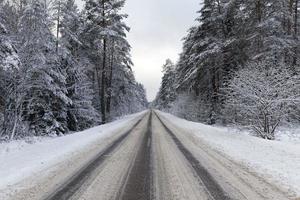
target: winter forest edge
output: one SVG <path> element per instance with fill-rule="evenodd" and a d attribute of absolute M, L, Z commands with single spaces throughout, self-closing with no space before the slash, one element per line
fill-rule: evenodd
<path fill-rule="evenodd" d="M 111 0 L 101 1 L 86 0 L 86 5 L 80 12 L 73 0 L 63 1 L 59 0 L 0 0 L 0 140 L 7 140 L 16 139 L 31 136 L 60 135 L 85 129 L 96 125 L 105 123 L 123 115 L 137 112 L 143 110 L 147 107 L 147 102 L 144 87 L 135 81 L 135 77 L 131 68 L 132 64 L 130 52 L 131 48 L 125 37 L 130 28 L 123 22 L 127 15 L 119 13 L 124 4 L 125 0 Z"/>
<path fill-rule="evenodd" d="M 107 0 L 101 1 L 85 0 L 85 7 L 80 12 L 73 0 L 0 0 L 0 140 L 10 140 L 30 136 L 61 135 L 71 132 L 78 131 L 111 121 L 120 116 L 141 111 L 148 107 L 144 86 L 134 80 L 130 51 L 131 47 L 125 36 L 130 28 L 123 22 L 127 15 L 120 13 L 126 0 Z M 161 86 L 156 98 L 152 103 L 152 107 L 174 114 L 185 119 L 213 125 L 231 125 L 249 128 L 256 136 L 271 140 L 275 139 L 278 128 L 283 125 L 300 125 L 300 95 L 299 6 L 298 0 L 204 0 L 196 20 L 197 24 L 189 30 L 183 41 L 183 49 L 178 62 L 174 64 L 171 60 L 167 60 L 163 67 L 163 76 Z"/>
<path fill-rule="evenodd" d="M 251 130 L 258 137 L 271 140 L 275 139 L 277 128 L 282 125 L 299 126 L 300 120 L 300 71 L 299 10 L 299 0 L 248 0 L 244 1 L 236 0 L 204 0 L 203 5 L 196 20 L 197 24 L 188 31 L 188 35 L 184 39 L 183 49 L 179 60 L 175 65 L 169 58 L 163 66 L 163 76 L 161 86 L 156 98 L 151 106 L 179 116 L 189 120 L 210 124 L 214 124 L 244 127 Z"/>

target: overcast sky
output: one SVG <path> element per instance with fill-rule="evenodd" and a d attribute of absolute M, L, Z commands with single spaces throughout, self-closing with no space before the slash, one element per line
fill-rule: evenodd
<path fill-rule="evenodd" d="M 137 81 L 142 83 L 146 87 L 148 100 L 152 101 L 155 97 L 160 85 L 162 74 L 162 66 L 167 58 L 169 58 L 175 62 L 178 60 L 178 55 L 181 51 L 182 47 L 182 39 L 186 34 L 188 29 L 195 23 L 196 13 L 200 8 L 200 0 L 127 0 L 124 10 L 129 16 L 127 23 L 131 28 L 128 38 L 132 48 L 132 58 L 135 66 L 133 67 Z M 83 6 L 81 0 L 76 0 L 79 5 Z"/>

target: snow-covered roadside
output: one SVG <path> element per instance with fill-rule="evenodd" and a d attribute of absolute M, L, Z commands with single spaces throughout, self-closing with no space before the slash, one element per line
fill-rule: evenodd
<path fill-rule="evenodd" d="M 295 144 L 300 144 L 300 125 L 298 126 L 289 126 L 291 127 L 285 126 L 279 127 L 275 135 L 275 140 L 278 141 L 287 142 Z M 226 130 L 226 132 L 248 135 L 253 135 L 253 132 L 252 132 L 248 129 L 240 127 L 234 126 L 228 126 L 224 127 L 220 126 L 219 127 L 218 125 L 213 127 L 224 129 L 222 130 Z"/>
<path fill-rule="evenodd" d="M 300 148 L 299 144 L 283 141 L 269 141 L 265 140 L 245 134 L 240 134 L 236 132 L 229 132 L 228 129 L 212 127 L 199 123 L 192 122 L 184 120 L 169 114 L 157 111 L 167 121 L 180 129 L 185 131 L 186 133 L 193 134 L 198 137 L 202 141 L 229 158 L 247 167 L 252 171 L 255 172 L 270 182 L 278 186 L 288 190 L 300 196 Z"/>
<path fill-rule="evenodd" d="M 284 142 L 288 142 L 300 145 L 300 124 L 299 126 L 287 127 L 282 127 L 278 128 L 278 130 L 276 134 L 276 140 L 282 141 Z"/>
<path fill-rule="evenodd" d="M 6 187 L 17 183 L 39 172 L 45 172 L 49 167 L 61 162 L 78 152 L 82 151 L 88 147 L 96 141 L 100 141 L 110 137 L 119 130 L 123 131 L 134 124 L 146 111 L 140 113 L 129 115 L 121 119 L 105 125 L 96 127 L 85 131 L 76 133 L 61 137 L 53 138 L 40 138 L 37 142 L 30 144 L 24 141 L 15 141 L 8 143 L 0 143 L 0 190 L 5 190 Z"/>

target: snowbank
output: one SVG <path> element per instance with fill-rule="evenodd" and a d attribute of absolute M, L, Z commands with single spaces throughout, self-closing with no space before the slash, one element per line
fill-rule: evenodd
<path fill-rule="evenodd" d="M 228 129 L 212 127 L 199 123 L 192 122 L 181 119 L 169 114 L 159 112 L 168 122 L 181 129 L 185 129 L 187 133 L 197 135 L 201 140 L 231 159 L 236 161 L 242 164 L 266 179 L 267 180 L 280 186 L 298 195 L 300 195 L 300 145 L 293 142 L 281 141 L 269 141 L 248 135 L 235 132 L 229 132 Z"/>
<path fill-rule="evenodd" d="M 96 141 L 102 140 L 109 137 L 118 130 L 119 130 L 134 124 L 140 116 L 142 116 L 145 112 L 139 113 L 127 116 L 120 120 L 104 125 L 89 129 L 85 131 L 72 134 L 61 137 L 51 138 L 39 138 L 33 143 L 29 143 L 23 140 L 19 141 L 13 141 L 9 143 L 0 143 L 0 190 L 3 189 L 37 173 L 37 172 L 41 172 L 53 165 L 62 161 L 77 152 L 79 152 Z"/>

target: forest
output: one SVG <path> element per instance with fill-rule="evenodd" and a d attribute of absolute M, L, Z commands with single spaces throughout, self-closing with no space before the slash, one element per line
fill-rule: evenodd
<path fill-rule="evenodd" d="M 279 126 L 299 124 L 300 120 L 300 40 L 299 0 L 204 0 L 196 20 L 196 25 L 189 29 L 187 34 L 183 41 L 183 48 L 178 62 L 174 63 L 168 59 L 163 67 L 163 76 L 161 86 L 156 98 L 153 103 L 153 107 L 175 114 L 188 120 L 198 121 L 213 125 L 236 125 L 249 128 L 259 137 L 271 140 L 275 139 L 276 131 Z"/>
<path fill-rule="evenodd" d="M 144 87 L 135 80 L 130 53 L 131 47 L 126 38 L 129 28 L 123 20 L 128 16 L 120 12 L 125 2 L 124 0 L 106 0 L 102 1 L 86 0 L 84 8 L 80 11 L 73 0 L 0 0 L 0 140 L 9 140 L 33 136 L 44 136 L 61 135 L 81 130 L 108 122 L 122 115 L 137 112 L 148 107 Z"/>

